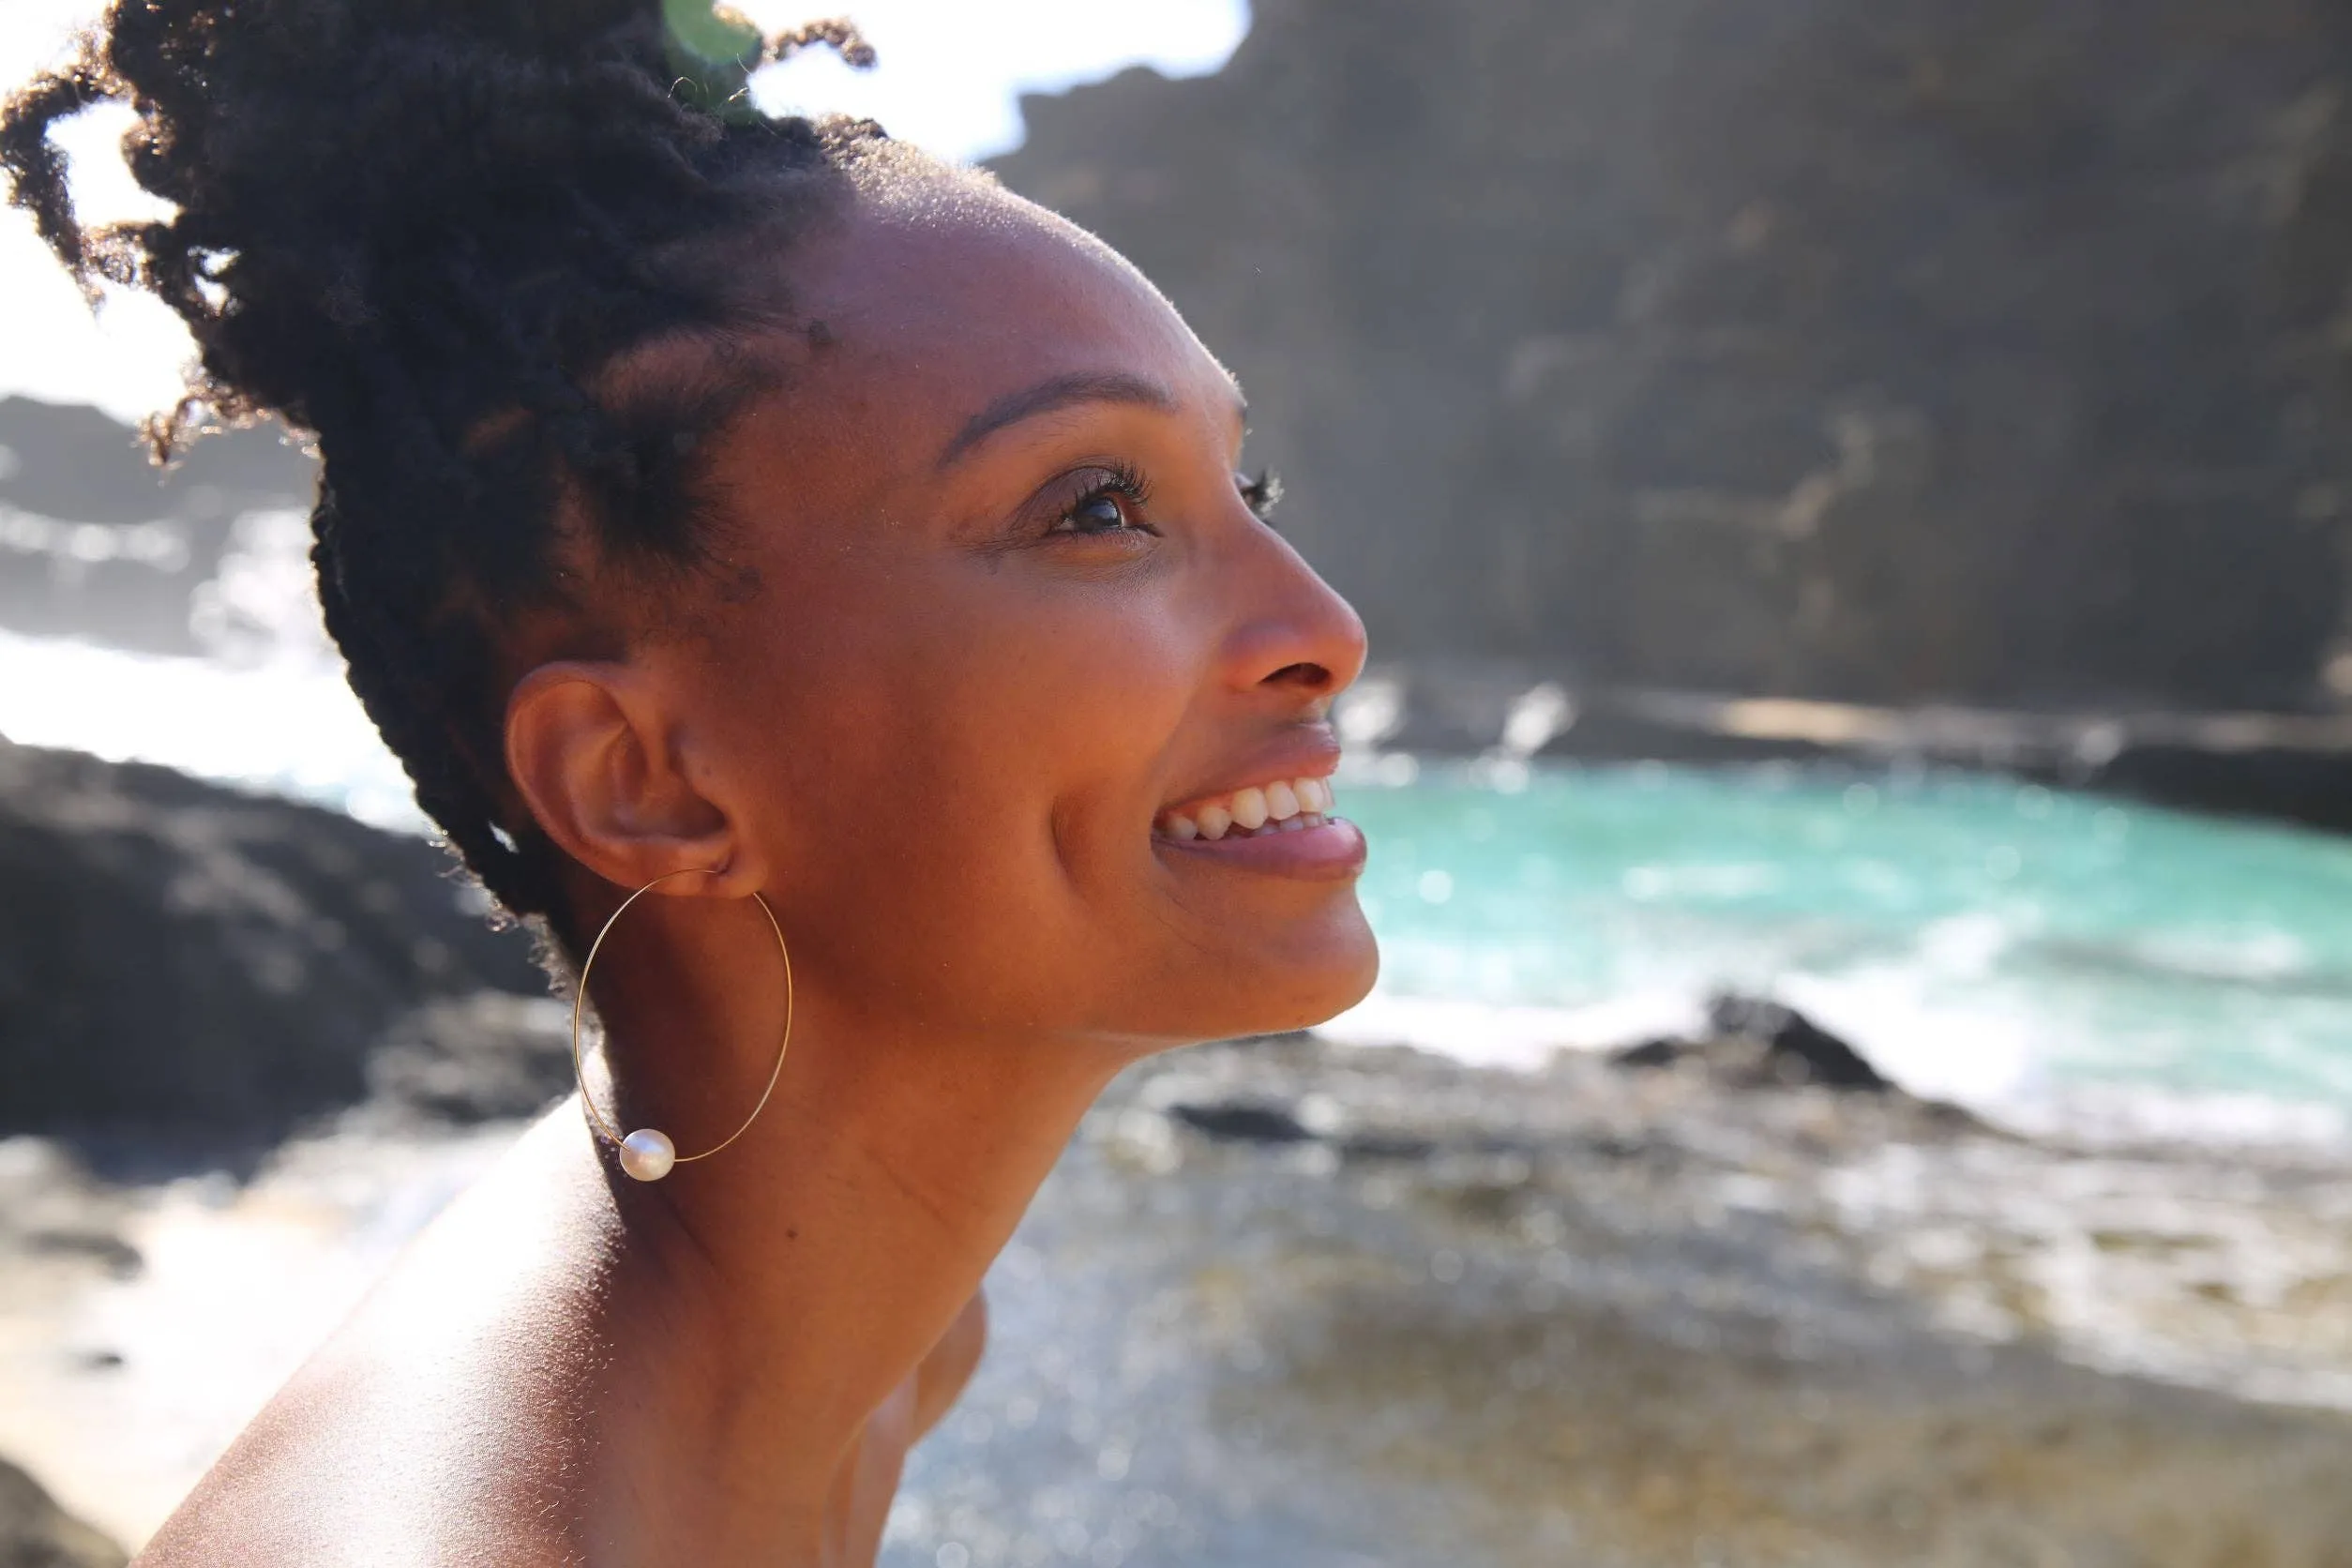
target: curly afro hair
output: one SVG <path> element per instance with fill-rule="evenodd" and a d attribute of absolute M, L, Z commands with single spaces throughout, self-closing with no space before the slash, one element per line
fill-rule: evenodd
<path fill-rule="evenodd" d="M 859 65 L 871 55 L 847 23 L 823 22 L 770 38 L 705 0 L 116 0 L 71 65 L 30 83 L 0 112 L 0 168 L 51 248 L 93 295 L 102 280 L 147 289 L 172 305 L 194 334 L 202 364 L 185 401 L 149 429 L 160 459 L 209 422 L 275 415 L 313 440 L 322 461 L 311 551 L 326 623 L 365 707 L 413 778 L 418 801 L 501 905 L 517 916 L 544 915 L 566 937 L 552 848 L 528 821 L 504 821 L 503 696 L 492 681 L 498 626 L 520 609 L 566 602 L 563 538 L 574 517 L 602 560 L 669 569 L 696 565 L 711 510 L 696 494 L 694 452 L 761 384 L 741 368 L 619 396 L 598 378 L 628 351 L 683 335 L 720 345 L 745 328 L 782 324 L 776 282 L 725 264 L 745 238 L 787 241 L 808 226 L 885 138 L 872 123 L 761 116 L 742 89 L 749 68 L 810 43 L 830 45 Z M 128 103 L 138 118 L 124 145 L 138 184 L 177 209 L 170 219 L 94 230 L 79 223 L 53 126 L 100 102 Z"/>

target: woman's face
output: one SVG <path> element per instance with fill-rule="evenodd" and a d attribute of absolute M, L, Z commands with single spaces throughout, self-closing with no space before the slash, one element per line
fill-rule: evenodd
<path fill-rule="evenodd" d="M 1361 622 L 1254 510 L 1241 481 L 1244 410 L 1237 386 L 1152 286 L 1093 238 L 1002 192 L 949 189 L 927 200 L 862 204 L 792 255 L 788 373 L 714 448 L 722 592 L 686 636 L 652 639 L 630 655 L 657 690 L 694 784 L 760 854 L 805 984 L 881 1021 L 1078 1034 L 1146 1045 L 1298 1027 L 1345 1008 L 1369 988 L 1378 957 L 1354 893 L 1364 845 L 1349 823 L 1208 837 L 1222 816 L 1253 817 L 1255 788 L 1313 822 L 1337 753 L 1328 712 L 1365 655 Z"/>

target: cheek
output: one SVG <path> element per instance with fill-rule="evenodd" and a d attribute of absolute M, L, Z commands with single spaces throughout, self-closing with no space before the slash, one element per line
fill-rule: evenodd
<path fill-rule="evenodd" d="M 1170 754 L 1182 744 L 1193 770 L 1219 745 L 1218 597 L 1150 579 L 1084 583 L 952 558 L 864 573 L 837 568 L 763 613 L 705 685 L 725 692 L 732 795 L 776 867 L 772 886 L 804 974 L 858 1007 L 882 1007 L 916 1024 L 1100 1032 L 1178 1040 L 1265 1032 L 1316 1022 L 1356 1000 L 1369 984 L 1376 957 L 1351 887 L 1244 878 L 1212 886 L 1170 874 L 1151 843 L 1152 817 L 1177 786 Z"/>
<path fill-rule="evenodd" d="M 1128 585 L 1037 581 L 1033 573 L 952 558 L 868 575 L 837 569 L 761 613 L 755 634 L 730 641 L 716 686 L 734 697 L 721 718 L 738 795 L 776 862 L 779 910 L 809 972 L 852 994 L 965 1023 L 1087 1026 L 1115 1011 L 1168 932 L 1153 912 L 1149 824 L 1166 779 L 1165 752 L 1207 678 L 1208 636 L 1167 596 Z"/>

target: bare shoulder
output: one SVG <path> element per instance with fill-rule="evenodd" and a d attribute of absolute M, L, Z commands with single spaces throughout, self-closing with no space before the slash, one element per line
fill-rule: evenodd
<path fill-rule="evenodd" d="M 425 1564 L 475 1560 L 480 1515 L 449 1507 L 450 1483 L 460 1470 L 445 1444 L 420 1439 L 430 1399 L 404 1398 L 376 1380 L 314 1364 L 297 1377 L 244 1433 L 135 1560 L 134 1568 L 273 1568 Z M 515 1541 L 497 1560 L 524 1565 L 560 1560 Z"/>
<path fill-rule="evenodd" d="M 535 1474 L 559 1469 L 565 1391 L 561 1387 L 562 1291 L 546 1288 L 565 1269 L 561 1259 L 533 1249 L 565 1247 L 562 1224 L 533 1226 L 515 1213 L 519 1194 L 544 1188 L 528 1146 L 547 1130 L 533 1132 L 510 1163 L 433 1224 L 372 1295 L 269 1403 L 160 1530 L 134 1568 L 332 1568 L 490 1561 L 527 1568 L 567 1560 L 568 1544 L 545 1525 L 547 1495 Z M 516 1236 L 545 1239 L 518 1248 Z"/>

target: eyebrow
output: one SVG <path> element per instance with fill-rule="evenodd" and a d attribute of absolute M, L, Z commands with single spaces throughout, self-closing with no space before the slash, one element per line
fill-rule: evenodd
<path fill-rule="evenodd" d="M 944 449 L 936 466 L 944 471 L 982 441 L 1009 426 L 1079 404 L 1101 402 L 1140 406 L 1173 415 L 1181 407 L 1175 396 L 1163 385 L 1130 375 L 1120 373 L 1078 373 L 1057 377 L 1001 399 L 969 420 Z"/>

